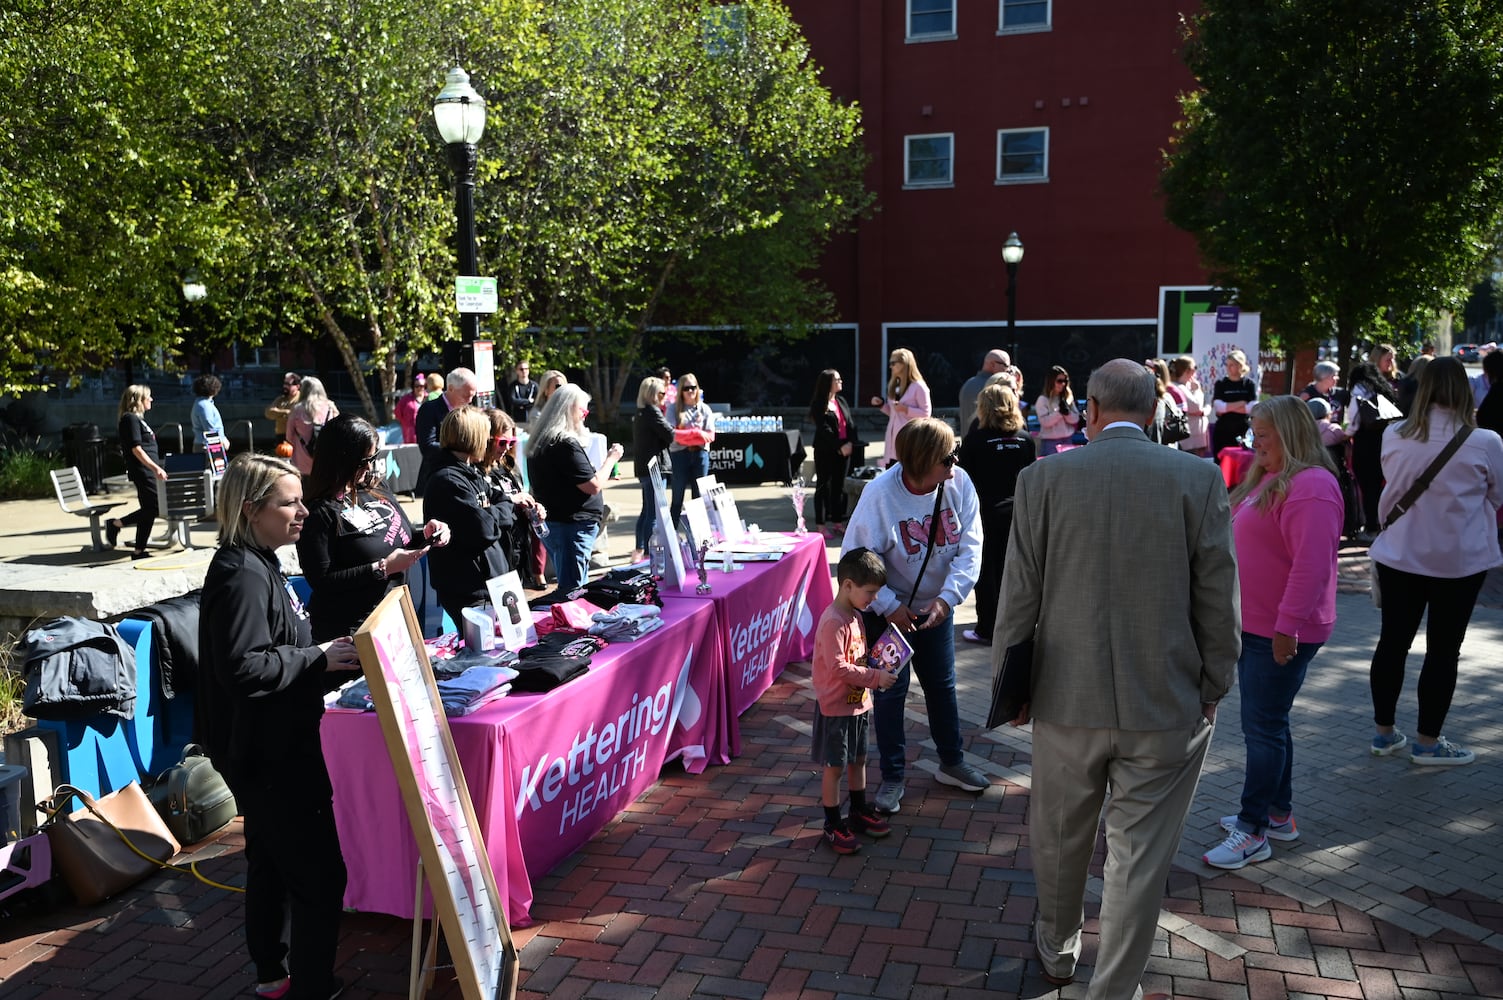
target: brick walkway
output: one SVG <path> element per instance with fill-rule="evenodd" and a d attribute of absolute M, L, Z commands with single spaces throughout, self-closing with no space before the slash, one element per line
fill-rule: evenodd
<path fill-rule="evenodd" d="M 580 852 L 536 884 L 535 926 L 514 932 L 523 957 L 523 997 L 1082 997 L 1095 952 L 1094 906 L 1090 905 L 1080 983 L 1057 992 L 1040 979 L 1028 936 L 1035 901 L 1026 840 L 1032 750 L 1029 730 L 980 731 L 989 674 L 985 650 L 961 642 L 957 657 L 970 758 L 999 782 L 979 798 L 936 785 L 920 697 L 910 701 L 911 777 L 893 836 L 840 859 L 819 843 L 818 774 L 806 760 L 811 700 L 807 665 L 794 665 L 743 718 L 744 754 L 731 765 L 690 777 L 675 768 Z M 1371 718 L 1365 676 L 1378 619 L 1364 595 L 1342 594 L 1338 631 L 1317 658 L 1295 710 L 1296 794 L 1302 840 L 1277 846 L 1274 859 L 1232 874 L 1201 865 L 1198 854 L 1219 840 L 1215 817 L 1235 809 L 1242 778 L 1242 746 L 1234 693 L 1219 715 L 1217 732 L 1164 904 L 1144 988 L 1203 998 L 1337 997 L 1418 1000 L 1503 996 L 1503 724 L 1499 720 L 1500 585 L 1490 580 L 1489 607 L 1478 608 L 1467 641 L 1448 734 L 1480 751 L 1477 765 L 1428 770 L 1365 753 Z M 95 909 L 0 906 L 0 995 L 9 1000 L 112 997 L 213 998 L 247 995 L 251 976 L 241 950 L 239 900 L 178 875 L 163 875 Z M 405 995 L 410 924 L 381 915 L 345 917 L 340 968 L 354 999 Z M 234 882 L 244 877 L 235 827 L 202 853 L 207 874 Z M 1349 590 L 1359 589 L 1360 553 L 1342 559 Z M 1400 728 L 1413 727 L 1411 692 L 1400 706 Z M 433 997 L 459 996 L 441 974 Z"/>

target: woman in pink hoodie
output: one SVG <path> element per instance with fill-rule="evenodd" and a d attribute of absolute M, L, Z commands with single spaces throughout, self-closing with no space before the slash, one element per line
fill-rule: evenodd
<path fill-rule="evenodd" d="M 1254 455 L 1253 468 L 1231 497 L 1240 589 L 1243 633 L 1238 672 L 1242 725 L 1246 747 L 1246 768 L 1240 812 L 1221 819 L 1227 839 L 1203 856 L 1207 865 L 1235 870 L 1271 856 L 1270 839 L 1291 841 L 1299 837 L 1292 811 L 1293 743 L 1289 725 L 1290 710 L 1312 660 L 1334 629 L 1338 547 L 1342 532 L 1343 502 L 1334 468 L 1307 403 L 1295 396 L 1277 396 L 1254 405 L 1250 414 Z"/>

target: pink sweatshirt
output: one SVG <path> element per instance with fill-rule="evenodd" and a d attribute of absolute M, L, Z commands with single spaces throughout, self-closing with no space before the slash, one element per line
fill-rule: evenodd
<path fill-rule="evenodd" d="M 861 618 L 859 613 L 842 611 L 837 604 L 831 603 L 822 614 L 817 627 L 812 665 L 812 682 L 822 714 L 829 717 L 861 715 L 873 707 L 870 689 L 878 686 L 881 672 L 865 665 L 867 651 Z"/>
<path fill-rule="evenodd" d="M 1324 469 L 1314 468 L 1298 472 L 1291 481 L 1288 495 L 1269 512 L 1258 511 L 1249 498 L 1238 505 L 1232 517 L 1241 599 L 1243 631 L 1271 639 L 1276 632 L 1294 636 L 1301 643 L 1326 641 L 1334 630 L 1338 548 L 1343 526 L 1344 506 L 1337 479 Z"/>

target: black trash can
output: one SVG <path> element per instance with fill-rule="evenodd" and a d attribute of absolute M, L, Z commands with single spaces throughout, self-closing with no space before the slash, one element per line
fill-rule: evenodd
<path fill-rule="evenodd" d="M 92 423 L 76 423 L 64 427 L 62 434 L 62 440 L 65 459 L 69 464 L 78 468 L 86 490 L 92 494 L 103 493 L 104 465 L 104 442 L 97 425 Z"/>

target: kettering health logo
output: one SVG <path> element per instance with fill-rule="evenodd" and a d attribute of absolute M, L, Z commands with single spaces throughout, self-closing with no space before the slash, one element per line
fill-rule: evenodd
<path fill-rule="evenodd" d="M 748 443 L 744 448 L 732 448 L 728 447 L 712 448 L 710 454 L 710 459 L 713 466 L 722 470 L 733 467 L 758 468 L 764 468 L 764 460 L 761 455 L 756 453 L 752 444 Z"/>

